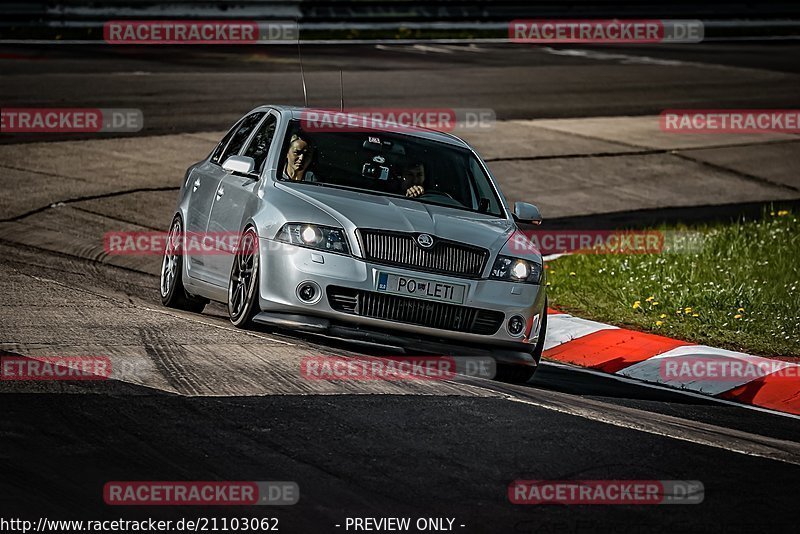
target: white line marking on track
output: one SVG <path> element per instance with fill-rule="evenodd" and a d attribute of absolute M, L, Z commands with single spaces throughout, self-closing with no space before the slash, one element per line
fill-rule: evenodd
<path fill-rule="evenodd" d="M 710 437 L 704 438 L 697 435 L 690 436 L 655 428 L 659 425 L 651 420 L 648 424 L 614 419 L 611 415 L 592 410 L 582 410 L 576 407 L 558 407 L 539 402 L 509 396 L 508 400 L 536 406 L 561 413 L 572 415 L 622 428 L 629 429 L 729 451 L 740 454 L 768 459 L 796 465 L 800 465 L 800 451 L 786 452 L 786 448 L 798 449 L 798 444 L 790 441 L 779 440 L 745 432 L 712 425 L 701 425 L 707 432 L 715 434 L 722 434 L 717 440 Z M 686 419 L 668 417 L 677 423 L 677 427 L 681 427 L 681 422 L 690 422 L 697 426 L 697 422 Z M 667 417 L 651 412 L 641 411 L 648 416 L 655 419 Z M 763 438 L 775 444 L 759 443 L 759 438 Z"/>
<path fill-rule="evenodd" d="M 642 64 L 651 64 L 661 66 L 684 66 L 688 65 L 701 66 L 717 66 L 698 63 L 685 62 L 680 60 L 668 60 L 655 58 L 647 56 L 639 56 L 617 53 L 599 52 L 591 50 L 565 49 L 556 49 L 545 46 L 542 50 L 552 55 L 572 57 L 581 57 L 589 59 L 602 60 L 619 61 L 623 64 L 631 64 L 635 63 Z"/>
<path fill-rule="evenodd" d="M 758 71 L 773 72 L 766 69 L 761 69 L 726 65 L 710 63 L 656 58 L 648 56 L 641 56 L 618 53 L 601 52 L 589 50 L 562 48 L 556 49 L 547 46 L 543 46 L 540 50 L 553 55 L 571 57 L 577 57 L 605 61 L 617 61 L 623 64 L 637 64 L 661 66 L 710 68 L 727 70 L 750 71 Z"/>
<path fill-rule="evenodd" d="M 667 392 L 679 394 L 698 399 L 701 399 L 721 404 L 755 411 L 772 415 L 794 419 L 800 421 L 800 415 L 791 414 L 757 406 L 740 403 L 726 399 L 711 396 L 689 390 L 680 389 L 652 383 L 643 382 L 639 380 L 616 374 L 612 374 L 572 365 L 551 361 L 542 360 L 539 366 L 550 366 L 588 374 L 595 376 L 607 378 L 626 384 L 634 385 Z"/>
<path fill-rule="evenodd" d="M 463 385 L 491 391 L 501 394 L 507 400 L 521 403 L 618 427 L 711 447 L 737 453 L 796 465 L 800 465 L 800 443 L 784 440 L 668 415 L 617 405 L 564 393 L 535 389 L 514 391 L 515 386 L 485 380 L 475 379 Z M 540 399 L 529 398 L 538 396 Z"/>
<path fill-rule="evenodd" d="M 416 50 L 422 51 L 423 53 L 430 52 L 437 53 L 452 54 L 453 51 L 442 46 L 435 46 L 416 44 L 412 46 Z"/>
<path fill-rule="evenodd" d="M 424 44 L 418 43 L 407 45 L 393 44 L 389 45 L 379 44 L 375 44 L 375 49 L 392 52 L 419 54 L 425 55 L 429 52 L 444 54 L 451 54 L 458 52 L 484 53 L 489 50 L 479 47 L 473 43 L 468 46 L 450 44 L 432 43 Z"/>

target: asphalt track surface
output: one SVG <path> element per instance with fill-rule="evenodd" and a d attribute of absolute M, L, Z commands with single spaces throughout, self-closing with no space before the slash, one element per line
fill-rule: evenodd
<path fill-rule="evenodd" d="M 136 363 L 137 380 L 87 384 L 0 384 L 0 516 L 90 519 L 220 516 L 280 518 L 280 532 L 341 532 L 346 517 L 454 517 L 457 532 L 796 532 L 796 490 L 800 469 L 800 426 L 797 419 L 610 378 L 563 366 L 544 365 L 530 384 L 515 386 L 468 378 L 446 383 L 357 384 L 307 383 L 297 373 L 301 356 L 324 354 L 385 354 L 388 350 L 272 331 L 241 332 L 230 326 L 220 305 L 209 306 L 202 316 L 163 309 L 158 302 L 157 279 L 150 268 L 126 268 L 42 246 L 21 245 L 4 236 L 0 241 L 0 273 L 3 295 L 0 342 L 12 354 L 71 354 L 107 351 Z M 478 51 L 456 47 L 318 48 L 303 50 L 313 105 L 338 104 L 338 68 L 345 69 L 346 96 L 351 105 L 491 107 L 501 119 L 656 114 L 665 107 L 798 107 L 798 46 L 754 44 L 645 49 L 610 49 L 555 53 L 537 48 L 489 47 Z M 0 101 L 5 106 L 138 107 L 149 120 L 141 135 L 222 130 L 243 112 L 263 102 L 300 103 L 295 57 L 288 48 L 235 51 L 222 49 L 125 51 L 75 49 L 64 47 L 3 49 Z M 292 507 L 204 508 L 115 508 L 103 504 L 102 485 L 113 480 L 292 480 L 300 485 L 301 501 Z M 513 479 L 700 480 L 706 488 L 703 504 L 659 506 L 522 506 L 510 504 L 505 492 Z M 148 203 L 147 193 L 114 198 L 121 223 L 133 218 Z M 99 214 L 87 206 L 55 221 L 80 238 L 80 226 Z M 38 140 L 4 135 L 5 144 Z"/>
<path fill-rule="evenodd" d="M 797 108 L 800 97 L 798 82 L 800 47 L 793 43 L 738 44 L 722 43 L 702 45 L 585 47 L 508 45 L 305 45 L 302 50 L 310 106 L 339 108 L 340 101 L 339 70 L 343 71 L 345 100 L 347 107 L 491 108 L 499 119 L 523 119 L 658 114 L 666 108 Z M 265 103 L 304 104 L 296 46 L 289 45 L 250 47 L 137 47 L 87 46 L 66 44 L 23 48 L 6 46 L 0 50 L 3 78 L 0 87 L 0 101 L 5 107 L 70 105 L 92 107 L 141 109 L 146 117 L 143 135 L 223 130 L 250 109 Z"/>

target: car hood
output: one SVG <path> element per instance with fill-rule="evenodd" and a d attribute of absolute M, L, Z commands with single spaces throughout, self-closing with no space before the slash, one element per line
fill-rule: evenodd
<path fill-rule="evenodd" d="M 516 228 L 514 223 L 506 219 L 421 202 L 400 197 L 386 196 L 308 184 L 284 184 L 277 182 L 276 187 L 324 212 L 340 223 L 351 236 L 358 227 L 403 232 L 426 233 L 437 237 L 483 247 L 495 253 L 500 250 Z"/>

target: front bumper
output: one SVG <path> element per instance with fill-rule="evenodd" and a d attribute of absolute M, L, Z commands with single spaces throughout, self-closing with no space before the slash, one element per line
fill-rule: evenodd
<path fill-rule="evenodd" d="M 301 317 L 300 321 L 288 320 L 284 326 L 311 331 L 331 331 L 331 327 L 371 331 L 373 337 L 380 337 L 380 332 L 390 332 L 393 339 L 407 338 L 422 339 L 445 346 L 450 343 L 480 347 L 492 346 L 505 350 L 532 352 L 538 340 L 540 319 L 544 311 L 545 293 L 542 286 L 481 279 L 475 280 L 414 271 L 408 269 L 373 264 L 354 257 L 309 249 L 262 238 L 259 247 L 261 270 L 259 304 L 262 311 L 267 313 L 260 322 L 276 323 L 275 314 L 293 314 Z M 490 335 L 444 329 L 348 313 L 332 308 L 327 296 L 328 287 L 345 288 L 365 292 L 376 292 L 379 272 L 409 276 L 467 286 L 463 306 L 484 310 L 500 311 L 504 316 L 496 333 Z M 298 286 L 309 281 L 316 283 L 322 291 L 320 297 L 309 303 L 302 302 L 297 293 Z M 507 329 L 508 320 L 515 315 L 523 316 L 526 326 L 521 336 L 513 336 Z M 322 318 L 328 320 L 315 327 L 313 318 Z"/>

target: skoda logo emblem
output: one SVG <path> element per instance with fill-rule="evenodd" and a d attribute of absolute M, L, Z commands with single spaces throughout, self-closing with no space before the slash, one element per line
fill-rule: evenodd
<path fill-rule="evenodd" d="M 432 236 L 428 234 L 421 234 L 417 236 L 417 242 L 420 247 L 427 249 L 433 247 L 434 240 Z"/>

